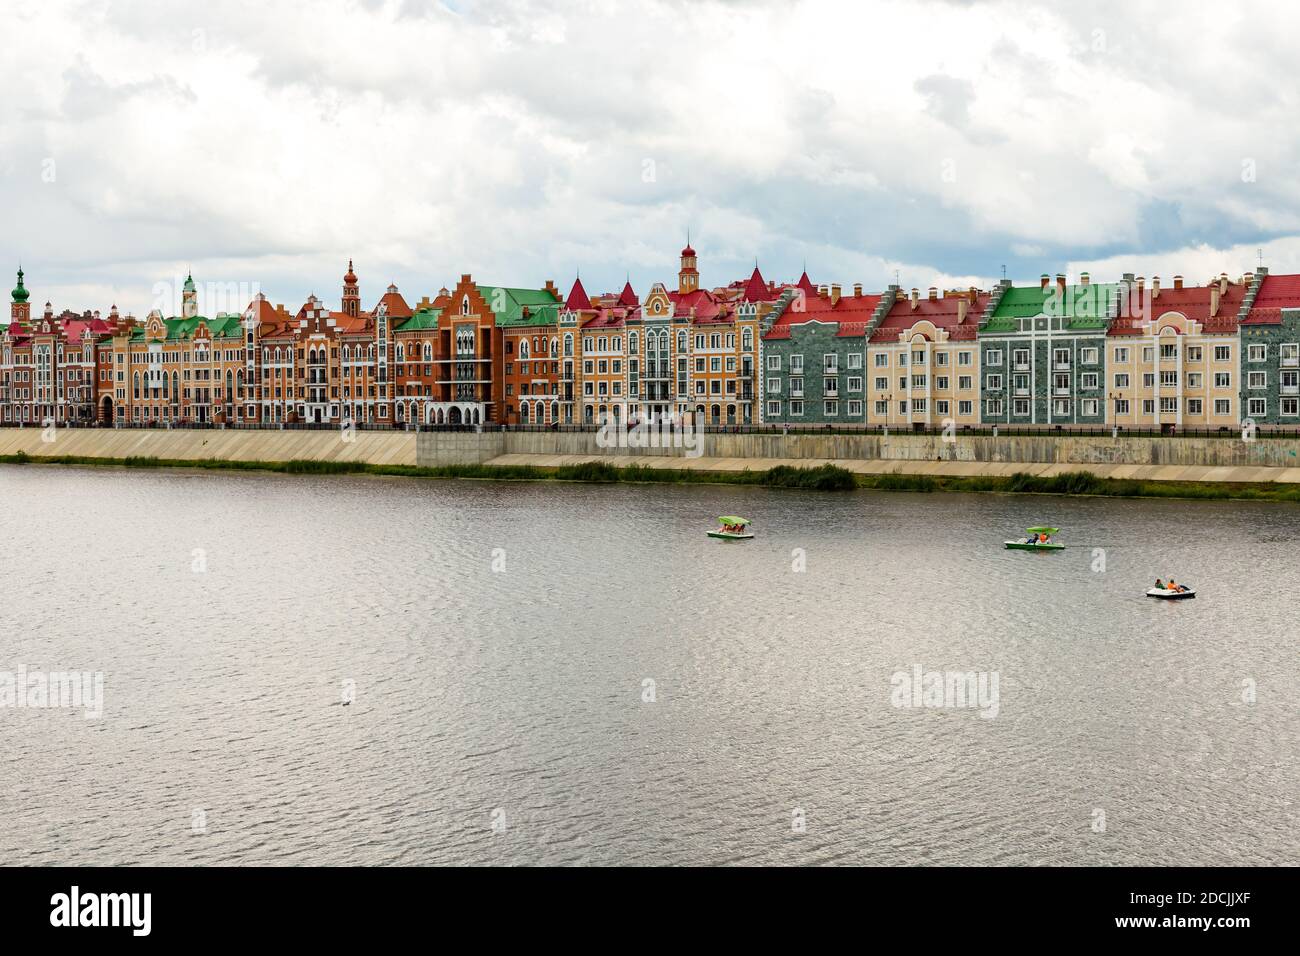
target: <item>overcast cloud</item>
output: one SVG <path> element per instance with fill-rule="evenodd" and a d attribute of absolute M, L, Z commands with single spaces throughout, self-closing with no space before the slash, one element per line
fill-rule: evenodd
<path fill-rule="evenodd" d="M 589 292 L 670 280 L 688 227 L 709 285 L 743 277 L 757 260 L 769 278 L 794 279 L 806 259 L 813 281 L 918 286 L 1034 278 L 1043 271 L 1206 275 L 1253 269 L 1259 247 L 1273 271 L 1300 271 L 1300 85 L 1291 80 L 1300 8 L 1293 4 L 1106 2 L 1100 4 L 735 2 L 624 0 L 585 3 L 320 0 L 309 3 L 22 2 L 8 5 L 0 43 L 0 262 L 8 275 L 21 258 L 34 299 L 61 308 L 148 311 L 156 287 L 192 265 L 197 281 L 254 284 L 294 309 L 313 291 L 335 303 L 349 256 L 355 259 L 367 307 L 394 280 L 413 302 L 469 272 L 488 283 L 569 285 L 578 269 Z"/>

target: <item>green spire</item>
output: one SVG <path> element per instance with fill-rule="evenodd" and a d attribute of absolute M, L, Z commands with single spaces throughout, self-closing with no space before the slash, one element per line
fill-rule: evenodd
<path fill-rule="evenodd" d="M 192 292 L 197 291 L 192 277 L 192 273 L 188 273 L 183 289 L 187 292 Z"/>
<path fill-rule="evenodd" d="M 12 293 L 12 298 L 15 303 L 25 303 L 29 297 L 29 292 L 25 289 L 23 280 L 24 273 L 20 266 L 17 273 L 17 284 Z"/>

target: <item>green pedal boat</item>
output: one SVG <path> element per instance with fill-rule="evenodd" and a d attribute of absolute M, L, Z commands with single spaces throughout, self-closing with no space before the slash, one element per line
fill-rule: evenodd
<path fill-rule="evenodd" d="M 1046 535 L 1048 540 L 1044 542 L 1038 541 L 1030 542 L 1015 540 L 1004 541 L 1005 548 L 1011 550 L 1040 551 L 1057 551 L 1065 549 L 1065 545 L 1051 541 L 1051 536 L 1057 533 L 1059 529 L 1048 527 L 1032 527 L 1026 529 L 1026 533 L 1033 536 Z"/>
<path fill-rule="evenodd" d="M 749 530 L 750 519 L 736 516 L 721 516 L 717 519 L 720 525 L 717 529 L 707 532 L 709 537 L 725 540 L 751 540 L 754 536 Z"/>

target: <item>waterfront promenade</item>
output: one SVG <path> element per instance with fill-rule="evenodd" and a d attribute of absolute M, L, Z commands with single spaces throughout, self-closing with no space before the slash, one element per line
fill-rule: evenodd
<path fill-rule="evenodd" d="M 502 431 L 365 431 L 246 429 L 0 429 L 0 457 L 22 454 L 35 458 L 66 456 L 111 459 L 146 457 L 175 461 L 221 460 L 275 462 L 295 460 L 362 462 L 378 465 L 438 466 L 471 464 L 522 465 L 550 468 L 596 460 L 657 468 L 723 472 L 758 471 L 781 465 L 814 467 L 828 462 L 861 474 L 891 473 L 940 477 L 1005 476 L 1020 472 L 1049 477 L 1063 472 L 1085 470 L 1103 478 L 1220 483 L 1300 483 L 1300 437 L 1269 437 L 1246 443 L 1237 437 L 959 436 L 951 442 L 933 434 L 861 435 L 850 434 L 708 433 L 695 436 L 699 453 L 692 456 L 680 448 L 603 448 L 596 432 Z"/>

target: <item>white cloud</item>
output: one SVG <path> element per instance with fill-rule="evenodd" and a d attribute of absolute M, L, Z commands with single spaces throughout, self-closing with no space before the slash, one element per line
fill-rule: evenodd
<path fill-rule="evenodd" d="M 0 39 L 0 196 L 9 226 L 0 237 L 0 266 L 23 259 L 36 297 L 61 307 L 147 309 L 153 284 L 192 264 L 199 279 L 260 283 L 273 299 L 295 307 L 311 292 L 335 298 L 347 257 L 355 257 L 368 302 L 392 279 L 415 299 L 470 271 L 487 281 L 566 284 L 580 267 L 589 289 L 617 287 L 629 270 L 638 289 L 673 275 L 684 230 L 692 227 L 707 282 L 743 277 L 757 256 L 767 276 L 794 279 L 806 256 L 814 280 L 884 286 L 898 269 L 904 286 L 965 283 L 971 276 L 1055 272 L 1063 261 L 1116 264 L 1190 257 L 1171 271 L 1241 271 L 1214 260 L 1261 244 L 1285 257 L 1300 234 L 1300 132 L 1293 124 L 1300 87 L 1286 83 L 1300 10 L 1282 5 L 1249 16 L 1213 4 L 1120 3 L 1043 9 L 1027 3 L 866 2 L 687 3 L 674 0 L 449 4 L 388 0 L 252 5 L 228 1 L 118 5 L 67 0 L 17 9 Z"/>

